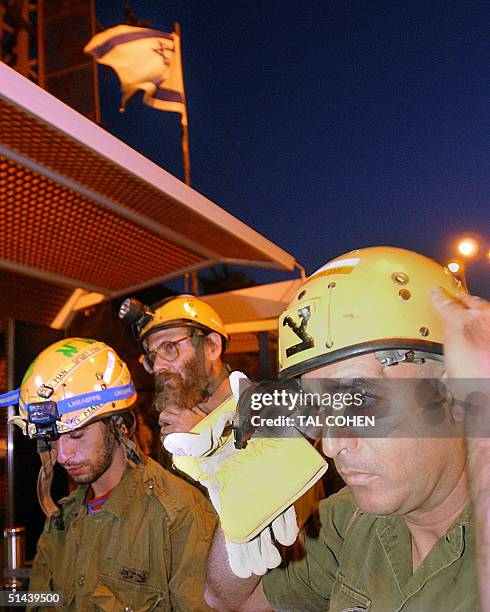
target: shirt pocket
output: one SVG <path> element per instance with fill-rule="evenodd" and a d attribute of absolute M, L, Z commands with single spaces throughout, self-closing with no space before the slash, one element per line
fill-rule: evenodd
<path fill-rule="evenodd" d="M 99 580 L 92 595 L 91 600 L 96 610 L 102 610 L 105 612 L 149 612 L 155 610 L 170 610 L 171 608 L 167 591 L 155 586 L 143 584 L 132 584 L 123 580 L 104 575 L 99 575 Z"/>
<path fill-rule="evenodd" d="M 331 601 L 331 612 L 368 612 L 371 608 L 371 601 L 369 598 L 359 591 L 346 584 L 344 576 L 338 572 L 337 575 L 337 579 Z"/>

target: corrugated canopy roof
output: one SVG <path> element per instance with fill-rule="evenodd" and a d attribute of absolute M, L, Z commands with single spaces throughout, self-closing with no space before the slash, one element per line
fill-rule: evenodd
<path fill-rule="evenodd" d="M 297 265 L 293 257 L 242 222 L 48 93 L 0 62 L 0 269 L 0 290 L 11 299 L 0 307 L 0 317 L 19 317 L 15 297 L 19 292 L 19 307 L 29 310 L 29 304 L 43 312 L 23 319 L 47 323 L 76 288 L 116 297 L 177 277 L 189 271 L 220 263 L 234 263 L 291 270 Z M 18 282 L 23 282 L 20 293 Z"/>

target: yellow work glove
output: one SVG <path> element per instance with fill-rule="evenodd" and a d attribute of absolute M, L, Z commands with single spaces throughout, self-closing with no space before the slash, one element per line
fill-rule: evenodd
<path fill-rule="evenodd" d="M 319 453 L 303 438 L 283 439 L 279 438 L 261 439 L 250 439 L 245 449 L 236 450 L 231 425 L 239 393 L 238 388 L 240 380 L 247 379 L 241 372 L 233 372 L 229 377 L 234 396 L 200 422 L 188 433 L 169 434 L 164 441 L 165 448 L 174 454 L 174 465 L 208 488 L 210 498 L 220 517 L 232 569 L 239 576 L 246 577 L 252 573 L 261 574 L 280 563 L 281 558 L 272 541 L 272 534 L 281 544 L 290 545 L 295 541 L 298 531 L 292 504 L 323 475 L 328 466 Z"/>

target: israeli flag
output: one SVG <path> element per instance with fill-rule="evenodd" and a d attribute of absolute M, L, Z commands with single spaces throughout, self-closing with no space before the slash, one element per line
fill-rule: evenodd
<path fill-rule="evenodd" d="M 84 52 L 95 57 L 97 62 L 109 66 L 115 70 L 120 80 L 122 93 L 120 111 L 124 112 L 127 101 L 139 90 L 144 91 L 144 103 L 156 109 L 180 113 L 182 125 L 187 125 L 187 118 L 182 71 L 180 37 L 176 32 L 166 33 L 156 30 L 125 25 L 118 25 L 95 35 L 84 48 Z"/>

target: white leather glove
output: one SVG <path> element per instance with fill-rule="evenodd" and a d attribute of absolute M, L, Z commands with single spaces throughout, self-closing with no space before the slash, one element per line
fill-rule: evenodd
<path fill-rule="evenodd" d="M 167 435 L 164 441 L 164 447 L 175 456 L 199 457 L 205 457 L 217 449 L 224 435 L 224 431 L 227 425 L 233 421 L 235 415 L 235 411 L 227 411 L 219 416 L 215 422 L 209 427 L 200 432 L 196 431 L 192 431 L 188 433 L 172 433 Z"/>
<path fill-rule="evenodd" d="M 297 526 L 295 509 L 292 505 L 254 538 L 246 543 L 238 544 L 230 542 L 225 542 L 230 567 L 235 575 L 241 578 L 247 578 L 254 574 L 262 576 L 270 569 L 277 567 L 281 562 L 281 555 L 272 540 L 272 533 L 278 542 L 284 545 L 292 545 L 295 541 L 299 531 Z"/>

